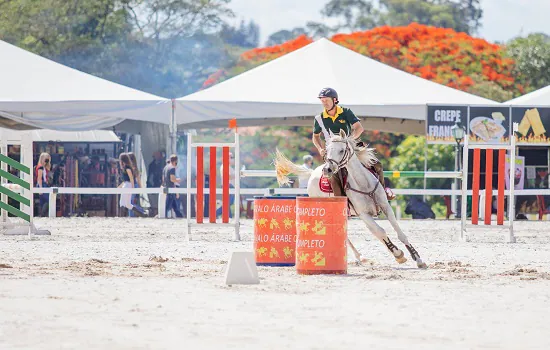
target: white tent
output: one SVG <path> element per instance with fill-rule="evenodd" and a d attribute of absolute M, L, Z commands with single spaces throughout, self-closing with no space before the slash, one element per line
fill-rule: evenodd
<path fill-rule="evenodd" d="M 503 104 L 507 104 L 519 106 L 519 105 L 528 106 L 550 106 L 550 85 L 540 89 L 524 95 L 513 99 L 503 103 Z"/>
<path fill-rule="evenodd" d="M 132 120 L 154 122 L 169 125 L 171 120 L 171 101 L 167 99 L 143 92 L 93 76 L 57 63 L 4 42 L 0 40 L 0 124 L 10 128 L 25 128 L 27 124 L 33 127 L 70 131 L 99 129 L 113 126 L 127 119 Z"/>
<path fill-rule="evenodd" d="M 120 138 L 112 131 L 108 130 L 96 130 L 72 132 L 43 129 L 38 129 L 26 131 L 11 130 L 3 128 L 0 128 L 0 132 L 5 138 L 7 135 L 8 142 L 13 141 L 20 141 L 22 137 L 22 133 L 26 132 L 30 132 L 30 137 L 33 142 L 47 142 L 51 141 L 56 142 L 74 142 L 97 143 L 104 143 L 121 142 Z"/>
<path fill-rule="evenodd" d="M 321 39 L 300 49 L 209 88 L 178 99 L 176 113 L 177 124 L 186 128 L 225 127 L 228 119 L 237 118 L 239 126 L 262 125 L 311 125 L 313 116 L 321 111 L 321 106 L 316 96 L 321 89 L 328 86 L 335 88 L 339 93 L 341 104 L 352 109 L 358 117 L 362 117 L 365 128 L 388 131 L 424 134 L 427 104 L 496 104 L 496 102 L 439 84 L 424 79 L 381 63 L 325 39 Z"/>

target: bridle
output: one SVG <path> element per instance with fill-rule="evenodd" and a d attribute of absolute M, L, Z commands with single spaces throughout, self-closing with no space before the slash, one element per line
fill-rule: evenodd
<path fill-rule="evenodd" d="M 331 141 L 331 143 L 345 143 L 346 145 L 346 149 L 344 150 L 344 154 L 340 162 L 338 162 L 334 160 L 327 157 L 326 156 L 325 161 L 336 166 L 336 170 L 332 173 L 334 174 L 339 172 L 338 171 L 346 166 L 355 153 L 353 152 L 351 146 L 350 148 L 349 142 L 344 140 L 340 141 L 336 141 Z"/>
<path fill-rule="evenodd" d="M 337 143 L 346 143 L 346 148 L 344 152 L 344 155 L 339 163 L 334 160 L 326 157 L 326 162 L 331 164 L 335 164 L 337 168 L 330 176 L 338 176 L 339 170 L 347 166 L 348 163 L 351 159 L 355 153 L 351 148 L 348 141 L 343 140 L 341 141 L 330 141 Z M 381 211 L 381 207 L 379 206 L 375 196 L 375 193 L 380 183 L 379 181 L 376 181 L 376 185 L 372 191 L 367 192 L 352 188 L 348 182 L 345 183 L 344 191 L 349 190 L 365 195 L 371 198 L 379 215 Z M 369 171 L 365 165 L 361 162 L 362 166 Z"/>

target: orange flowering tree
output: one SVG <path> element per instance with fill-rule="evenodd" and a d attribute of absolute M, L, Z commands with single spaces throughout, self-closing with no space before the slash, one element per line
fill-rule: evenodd
<path fill-rule="evenodd" d="M 407 26 L 397 27 L 384 26 L 361 32 L 334 35 L 331 40 L 336 43 L 391 66 L 432 81 L 495 100 L 504 101 L 523 93 L 526 88 L 515 81 L 513 73 L 515 61 L 505 56 L 505 48 L 454 30 L 413 23 Z M 298 49 L 312 42 L 312 38 L 303 35 L 295 39 L 279 45 L 247 51 L 241 54 L 234 66 L 219 71 L 210 76 L 204 83 L 203 89 Z M 376 131 L 367 131 L 365 138 L 377 151 L 384 166 L 388 166 L 387 159 L 395 154 L 395 146 L 402 142 L 405 137 Z M 311 126 L 296 134 L 302 136 L 311 135 Z M 308 148 L 299 148 L 300 152 L 312 151 Z"/>
<path fill-rule="evenodd" d="M 331 40 L 336 43 L 391 66 L 436 82 L 458 89 L 483 95 L 488 98 L 495 97 L 484 89 L 477 91 L 476 84 L 491 83 L 495 89 L 500 89 L 505 98 L 509 96 L 505 93 L 515 95 L 524 93 L 525 87 L 514 81 L 513 70 L 515 66 L 514 60 L 506 57 L 503 47 L 452 29 L 440 28 L 413 23 L 407 26 L 397 27 L 381 26 L 368 31 L 334 35 Z M 205 88 L 298 49 L 312 42 L 312 38 L 302 35 L 295 39 L 282 44 L 264 48 L 258 48 L 244 52 L 238 59 L 234 66 L 219 71 L 210 76 L 202 86 Z"/>
<path fill-rule="evenodd" d="M 507 98 L 524 92 L 524 86 L 515 82 L 513 72 L 515 65 L 514 60 L 505 57 L 505 51 L 503 47 L 469 35 L 446 28 L 439 28 L 413 23 L 403 27 L 393 27 L 383 26 L 367 31 L 348 34 L 338 34 L 332 37 L 332 41 L 362 54 L 399 69 L 454 88 L 482 95 L 488 98 L 495 98 L 495 93 L 488 93 L 486 89 L 476 89 L 476 85 L 483 83 L 491 83 L 495 89 L 501 90 L 502 98 Z"/>
<path fill-rule="evenodd" d="M 209 87 L 229 78 L 237 75 L 251 69 L 303 47 L 311 43 L 313 40 L 305 35 L 301 35 L 295 39 L 286 42 L 282 44 L 263 48 L 256 48 L 242 53 L 235 63 L 235 65 L 229 68 L 220 70 L 211 75 L 204 83 L 202 87 L 203 89 Z"/>

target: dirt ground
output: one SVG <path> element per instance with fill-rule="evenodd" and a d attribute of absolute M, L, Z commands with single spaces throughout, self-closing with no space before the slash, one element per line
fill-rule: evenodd
<path fill-rule="evenodd" d="M 412 261 L 399 266 L 383 246 L 355 218 L 349 222 L 349 233 L 352 241 L 369 262 L 356 265 L 350 251 L 348 276 L 303 276 L 297 274 L 294 267 L 259 267 L 260 284 L 225 286 L 224 272 L 231 250 L 252 250 L 253 228 L 251 219 L 242 221 L 242 241 L 233 242 L 231 228 L 203 228 L 195 230 L 190 243 L 184 240 L 183 229 L 185 221 L 135 218 L 36 219 L 37 226 L 51 230 L 52 236 L 34 237 L 0 235 L 0 349 L 280 349 L 284 348 L 321 349 L 371 348 L 382 349 L 550 349 L 547 324 L 550 299 L 550 232 L 546 222 L 516 222 L 517 244 L 502 243 L 505 231 L 477 230 L 471 242 L 458 242 L 459 221 L 399 221 L 402 227 L 429 267 L 426 271 L 417 269 Z M 394 242 L 402 248 L 388 222 L 379 220 Z"/>

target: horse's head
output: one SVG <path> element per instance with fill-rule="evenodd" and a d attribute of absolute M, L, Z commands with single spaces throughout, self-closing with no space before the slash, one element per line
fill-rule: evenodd
<path fill-rule="evenodd" d="M 353 141 L 342 129 L 339 134 L 335 135 L 330 131 L 331 136 L 329 141 L 327 142 L 325 160 L 325 164 L 323 168 L 323 176 L 330 178 L 333 175 L 338 172 L 339 169 L 345 167 L 354 152 Z"/>

